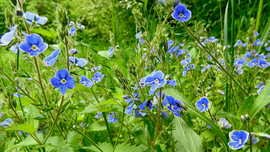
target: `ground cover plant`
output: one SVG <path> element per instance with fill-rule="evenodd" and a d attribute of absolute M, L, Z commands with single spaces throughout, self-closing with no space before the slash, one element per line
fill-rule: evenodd
<path fill-rule="evenodd" d="M 235 18 L 235 7 L 239 6 L 233 0 L 226 2 L 226 8 L 220 7 L 221 16 L 218 27 L 222 30 L 217 33 L 208 33 L 207 29 L 213 27 L 204 21 L 194 21 L 193 16 L 197 16 L 188 3 L 176 1 L 155 1 L 152 6 L 146 1 L 139 3 L 135 1 L 125 1 L 134 8 L 128 13 L 129 8 L 119 13 L 114 9 L 127 3 L 112 0 L 112 25 L 108 25 L 107 20 L 102 20 L 106 27 L 112 27 L 112 32 L 102 30 L 95 26 L 94 30 L 86 29 L 90 26 L 83 24 L 83 19 L 71 20 L 66 7 L 58 3 L 51 8 L 55 13 L 55 18 L 27 11 L 27 2 L 22 0 L 9 0 L 10 7 L 5 9 L 5 24 L 6 30 L 0 38 L 1 55 L 0 60 L 0 151 L 28 151 L 51 152 L 72 151 L 95 151 L 100 152 L 147 151 L 185 151 L 190 152 L 213 151 L 217 152 L 230 151 L 269 151 L 270 128 L 269 113 L 270 97 L 268 93 L 270 89 L 269 76 L 270 56 L 269 21 L 260 21 L 260 16 L 265 13 L 264 1 L 260 0 L 258 9 L 250 10 L 258 13 L 257 18 L 242 19 L 239 23 Z M 98 48 L 84 39 L 89 31 L 94 32 L 88 37 L 95 37 L 99 32 L 109 43 Z M 129 22 L 134 22 L 137 34 L 131 35 L 134 31 L 122 30 L 120 28 L 130 26 Z M 117 22 L 118 14 L 123 14 L 120 18 L 126 22 Z M 97 7 L 103 2 L 95 2 Z M 249 21 L 249 27 L 244 26 Z"/>

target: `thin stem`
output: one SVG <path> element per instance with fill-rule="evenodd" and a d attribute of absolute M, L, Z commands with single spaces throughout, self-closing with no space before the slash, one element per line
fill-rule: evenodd
<path fill-rule="evenodd" d="M 159 130 L 159 122 L 161 110 L 161 105 L 162 93 L 162 89 L 160 88 L 159 103 L 158 111 L 157 120 L 155 134 L 153 142 L 153 147 L 151 151 L 152 152 L 153 152 L 155 148 L 155 144 L 156 140 Z"/>
<path fill-rule="evenodd" d="M 114 146 L 113 142 L 110 130 L 106 116 L 105 112 L 102 112 L 103 117 L 105 121 L 106 126 L 109 136 L 112 146 L 113 144 Z M 91 91 L 95 98 L 98 103 L 100 103 L 99 100 L 94 92 L 92 88 L 90 88 Z"/>
<path fill-rule="evenodd" d="M 63 104 L 64 98 L 64 96 L 62 96 L 59 108 L 57 112 L 57 114 L 55 118 L 52 126 L 51 129 L 46 137 L 43 142 L 43 144 L 45 144 L 47 140 L 50 136 L 53 130 L 53 129 L 57 122 L 57 120 L 60 114 L 61 109 Z"/>
<path fill-rule="evenodd" d="M 66 61 L 67 59 L 67 69 L 69 72 L 69 55 L 68 46 L 68 42 L 66 36 L 65 34 L 64 38 L 65 42 L 65 45 L 67 57 Z"/>
<path fill-rule="evenodd" d="M 94 145 L 99 151 L 103 152 L 103 150 L 91 139 L 81 132 L 75 128 L 71 128 L 73 129 L 84 137 Z"/>
<path fill-rule="evenodd" d="M 113 151 L 114 152 L 115 149 L 118 143 L 119 138 L 121 134 L 123 124 L 124 120 L 125 112 L 124 114 L 125 108 L 123 108 L 123 112 L 122 116 L 121 123 L 118 135 L 114 146 Z"/>
<path fill-rule="evenodd" d="M 41 76 L 38 64 L 36 57 L 34 57 L 34 61 L 38 76 L 39 82 L 42 92 L 46 105 L 48 105 L 48 104 L 45 92 L 44 88 L 42 83 Z"/>
<path fill-rule="evenodd" d="M 208 53 L 211 57 L 221 69 L 222 70 L 233 80 L 246 95 L 248 95 L 248 94 L 242 87 L 233 77 L 218 61 L 210 52 L 209 50 L 205 48 L 198 38 L 193 34 L 183 22 L 180 22 L 181 24 L 188 32 L 200 45 L 203 50 Z"/>
<path fill-rule="evenodd" d="M 249 133 L 250 145 L 250 152 L 252 152 L 252 135 L 251 137 L 252 133 L 251 135 L 250 123 L 249 122 L 248 131 L 249 129 Z"/>

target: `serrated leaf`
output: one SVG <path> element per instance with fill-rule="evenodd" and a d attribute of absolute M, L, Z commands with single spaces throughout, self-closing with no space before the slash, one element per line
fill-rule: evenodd
<path fill-rule="evenodd" d="M 175 129 L 175 130 L 172 131 L 172 135 L 176 141 L 177 139 L 178 141 L 175 145 L 175 147 L 177 151 L 186 152 L 202 152 L 203 150 L 202 142 L 200 136 L 195 133 L 195 131 L 190 128 L 183 119 L 179 117 L 175 117 L 173 121 L 173 125 Z"/>
<path fill-rule="evenodd" d="M 198 117 L 206 123 L 210 125 L 222 140 L 223 142 L 223 144 L 227 150 L 228 151 L 230 150 L 228 144 L 226 143 L 228 143 L 227 139 L 221 131 L 219 127 L 215 124 L 211 120 L 198 110 L 196 109 L 195 105 L 191 103 L 179 92 L 175 89 L 171 88 L 167 89 L 166 89 L 163 91 L 167 94 L 166 95 L 172 96 L 177 99 L 183 102 L 188 108 L 186 112 L 187 112 L 194 115 Z"/>
<path fill-rule="evenodd" d="M 119 104 L 117 102 L 111 99 L 108 100 L 103 102 L 96 105 L 95 107 L 98 107 L 102 105 L 108 105 L 115 104 Z"/>

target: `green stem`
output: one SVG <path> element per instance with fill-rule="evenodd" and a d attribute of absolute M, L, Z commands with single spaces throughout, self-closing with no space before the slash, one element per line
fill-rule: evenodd
<path fill-rule="evenodd" d="M 105 112 L 102 112 L 103 117 L 105 121 L 106 126 L 109 136 L 112 146 L 113 144 L 114 146 L 113 142 L 110 129 L 109 128 L 108 122 L 106 116 Z M 90 88 L 91 91 L 95 98 L 98 103 L 100 103 L 99 100 L 95 94 L 92 88 Z"/>
<path fill-rule="evenodd" d="M 42 92 L 46 105 L 48 105 L 48 104 L 45 92 L 44 88 L 42 83 L 41 76 L 39 68 L 36 57 L 34 57 L 34 61 L 38 76 L 39 82 Z"/>
<path fill-rule="evenodd" d="M 66 58 L 67 61 L 67 69 L 69 72 L 69 55 L 68 46 L 68 42 L 65 34 L 64 38 L 65 42 L 65 46 L 67 57 L 66 55 L 67 59 Z"/>
<path fill-rule="evenodd" d="M 125 112 L 125 108 L 123 108 L 123 112 L 122 116 L 120 128 L 116 141 L 114 146 L 113 151 L 114 152 L 115 149 L 118 143 L 119 138 L 121 134 L 123 124 L 124 120 L 125 113 L 124 112 Z"/>
<path fill-rule="evenodd" d="M 103 150 L 92 140 L 84 134 L 75 128 L 71 128 L 73 129 L 84 137 L 94 145 L 99 151 L 103 152 Z"/>
<path fill-rule="evenodd" d="M 249 94 L 242 88 L 242 87 L 233 77 L 233 76 L 229 74 L 229 73 L 219 62 L 210 52 L 209 50 L 205 48 L 198 38 L 193 34 L 183 22 L 180 22 L 181 24 L 188 32 L 200 45 L 203 50 L 208 53 L 211 57 L 221 69 L 223 71 L 235 82 L 233 83 L 236 83 L 243 92 L 247 95 Z"/>
<path fill-rule="evenodd" d="M 48 134 L 45 139 L 44 138 L 43 144 L 45 144 L 47 140 L 50 136 L 53 130 L 53 129 L 57 122 L 58 116 L 59 118 L 60 113 L 64 100 L 64 96 L 62 96 L 59 108 L 57 112 L 57 114 L 55 118 L 52 126 Z"/>
<path fill-rule="evenodd" d="M 159 130 L 159 122 L 161 110 L 161 106 L 162 94 L 162 89 L 160 88 L 159 103 L 158 111 L 157 120 L 155 134 L 153 142 L 153 147 L 151 151 L 152 152 L 154 151 L 155 147 L 156 140 Z"/>

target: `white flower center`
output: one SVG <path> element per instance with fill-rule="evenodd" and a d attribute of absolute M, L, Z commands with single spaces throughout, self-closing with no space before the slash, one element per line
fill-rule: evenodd
<path fill-rule="evenodd" d="M 181 18 L 185 16 L 181 13 L 182 14 L 179 14 L 180 19 Z"/>
<path fill-rule="evenodd" d="M 61 83 L 64 84 L 68 83 L 67 82 L 65 79 L 61 79 Z"/>
<path fill-rule="evenodd" d="M 35 51 L 39 48 L 35 45 L 32 45 L 31 48 L 34 52 Z"/>
<path fill-rule="evenodd" d="M 155 83 L 159 83 L 159 80 L 157 79 L 154 80 Z"/>

